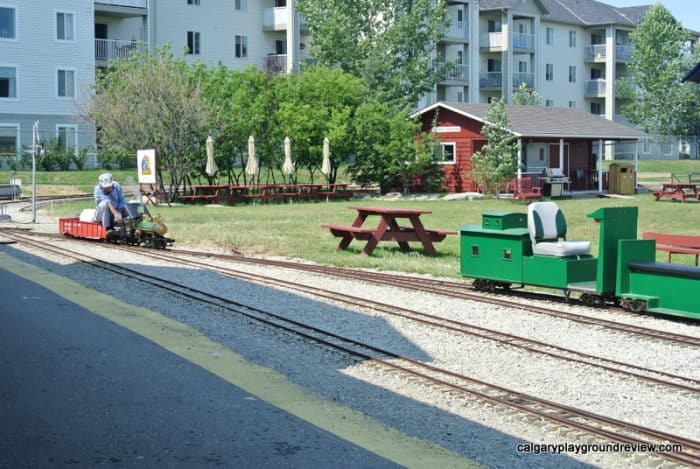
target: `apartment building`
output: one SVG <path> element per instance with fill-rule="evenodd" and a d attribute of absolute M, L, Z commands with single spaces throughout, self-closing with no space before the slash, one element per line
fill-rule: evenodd
<path fill-rule="evenodd" d="M 643 17 L 648 6 L 620 8 L 591 0 L 448 0 L 448 11 L 451 18 L 451 25 L 444 40 L 437 46 L 437 59 L 458 62 L 457 70 L 423 99 L 421 106 L 438 101 L 485 103 L 498 96 L 511 103 L 513 93 L 523 82 L 542 95 L 542 105 L 583 109 L 611 120 L 622 121 L 615 95 L 614 81 L 625 74 L 631 55 L 629 35 Z"/>
<path fill-rule="evenodd" d="M 295 71 L 307 52 L 308 29 L 295 13 L 294 0 L 0 0 L 0 155 L 18 154 L 32 144 L 32 128 L 35 121 L 39 121 L 39 132 L 42 139 L 57 138 L 68 148 L 95 147 L 95 129 L 80 120 L 80 108 L 99 68 L 136 50 L 153 49 L 162 44 L 169 44 L 175 56 L 184 56 L 188 62 L 200 61 L 213 66 L 219 63 L 238 70 L 250 64 L 274 73 Z"/>
<path fill-rule="evenodd" d="M 58 136 L 68 148 L 95 147 L 95 131 L 78 120 L 80 99 L 94 81 L 96 70 L 132 51 L 168 43 L 176 56 L 181 54 L 188 60 L 239 68 L 252 64 L 273 73 L 294 71 L 306 54 L 311 40 L 308 29 L 296 13 L 293 0 L 0 0 L 0 154 L 19 152 L 21 147 L 31 145 L 33 122 L 39 120 L 41 136 Z M 459 64 L 448 77 L 418 103 L 418 109 L 438 101 L 485 103 L 499 95 L 510 103 L 513 91 L 523 82 L 540 93 L 543 106 L 580 108 L 621 122 L 614 86 L 615 79 L 625 74 L 630 57 L 629 34 L 646 12 L 647 6 L 620 8 L 592 0 L 447 0 L 451 22 L 445 37 L 436 47 L 436 59 L 453 61 Z"/>

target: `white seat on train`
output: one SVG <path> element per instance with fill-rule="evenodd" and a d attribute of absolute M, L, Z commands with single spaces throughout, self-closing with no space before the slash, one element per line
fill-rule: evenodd
<path fill-rule="evenodd" d="M 81 222 L 94 222 L 96 221 L 95 216 L 96 211 L 97 210 L 88 208 L 83 210 L 80 215 L 79 218 Z"/>
<path fill-rule="evenodd" d="M 534 254 L 558 257 L 564 257 L 586 255 L 590 255 L 591 249 L 591 243 L 587 241 L 566 241 L 566 222 L 562 212 L 555 202 L 538 202 L 528 205 L 528 226 Z"/>

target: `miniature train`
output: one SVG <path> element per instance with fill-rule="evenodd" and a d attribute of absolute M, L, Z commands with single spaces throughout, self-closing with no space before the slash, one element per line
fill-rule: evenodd
<path fill-rule="evenodd" d="M 600 224 L 598 258 L 590 254 L 590 241 L 566 241 L 566 222 L 560 208 L 554 202 L 539 202 L 528 205 L 528 214 L 509 212 L 483 212 L 481 225 L 465 226 L 460 229 L 460 268 L 462 276 L 474 279 L 473 286 L 479 290 L 491 291 L 510 288 L 512 284 L 546 287 L 563 291 L 567 299 L 576 294 L 583 304 L 603 306 L 609 303 L 618 304 L 634 312 L 644 312 L 700 319 L 700 302 L 696 293 L 700 287 L 700 267 L 656 262 L 655 240 L 637 240 L 638 207 L 622 207 L 602 208 L 588 215 Z"/>
<path fill-rule="evenodd" d="M 117 223 L 108 231 L 99 223 L 94 221 L 94 209 L 85 209 L 80 217 L 59 219 L 59 232 L 67 236 L 78 238 L 104 240 L 110 242 L 137 246 L 142 244 L 146 247 L 161 249 L 173 244 L 175 240 L 164 236 L 167 232 L 167 227 L 163 222 L 160 216 L 152 217 L 145 205 L 139 202 L 131 202 L 126 203 L 127 216 Z"/>

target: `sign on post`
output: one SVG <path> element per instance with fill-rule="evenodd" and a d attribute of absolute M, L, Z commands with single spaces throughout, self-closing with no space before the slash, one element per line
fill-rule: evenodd
<path fill-rule="evenodd" d="M 137 150 L 137 160 L 138 180 L 139 184 L 156 184 L 156 164 L 155 149 L 149 149 L 145 150 Z"/>

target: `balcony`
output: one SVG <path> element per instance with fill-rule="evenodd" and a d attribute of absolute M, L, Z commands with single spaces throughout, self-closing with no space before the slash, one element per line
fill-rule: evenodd
<path fill-rule="evenodd" d="M 148 0 L 96 0 L 95 3 L 96 10 L 100 5 L 117 6 L 123 7 L 142 8 L 147 8 Z"/>
<path fill-rule="evenodd" d="M 584 49 L 584 59 L 588 62 L 604 62 L 607 58 L 607 46 L 603 44 L 598 44 L 596 45 L 589 46 Z M 616 62 L 621 62 L 628 63 L 631 59 L 632 45 L 616 45 L 615 48 L 616 58 Z"/>
<path fill-rule="evenodd" d="M 585 97 L 605 97 L 606 89 L 606 79 L 594 79 L 596 80 L 585 81 Z"/>
<path fill-rule="evenodd" d="M 518 33 L 514 33 L 512 42 L 514 49 L 525 50 L 533 50 L 535 42 L 535 36 L 532 34 Z"/>
<path fill-rule="evenodd" d="M 515 88 L 519 87 L 523 82 L 530 88 L 534 88 L 534 73 L 513 73 L 513 87 Z"/>
<path fill-rule="evenodd" d="M 289 14 L 288 7 L 277 7 L 267 8 L 263 10 L 263 31 L 286 31 L 288 28 L 288 22 Z M 299 29 L 303 31 L 308 31 L 308 27 L 302 18 L 299 19 Z"/>
<path fill-rule="evenodd" d="M 462 82 L 467 83 L 469 79 L 469 65 L 458 64 L 454 65 L 452 69 L 448 71 L 447 75 L 445 76 L 444 81 L 456 82 Z M 442 64 L 437 65 L 441 66 Z"/>
<path fill-rule="evenodd" d="M 95 39 L 95 61 L 105 62 L 113 60 L 126 58 L 129 54 L 135 51 L 142 51 L 147 49 L 148 45 L 143 42 L 107 39 Z"/>
<path fill-rule="evenodd" d="M 482 33 L 480 36 L 480 47 L 485 49 L 494 50 L 502 50 L 503 46 L 503 32 L 490 32 L 488 33 Z"/>
<path fill-rule="evenodd" d="M 287 69 L 287 64 L 288 54 L 269 54 L 263 58 L 263 68 L 269 75 L 281 73 L 286 73 Z M 299 62 L 301 66 L 308 65 L 314 65 L 308 55 L 300 55 Z"/>
<path fill-rule="evenodd" d="M 463 22 L 455 21 L 447 28 L 445 40 L 454 40 L 462 42 L 467 41 L 469 37 L 469 28 L 467 22 Z"/>
<path fill-rule="evenodd" d="M 502 72 L 488 72 L 480 74 L 480 88 L 485 89 L 502 89 Z"/>

